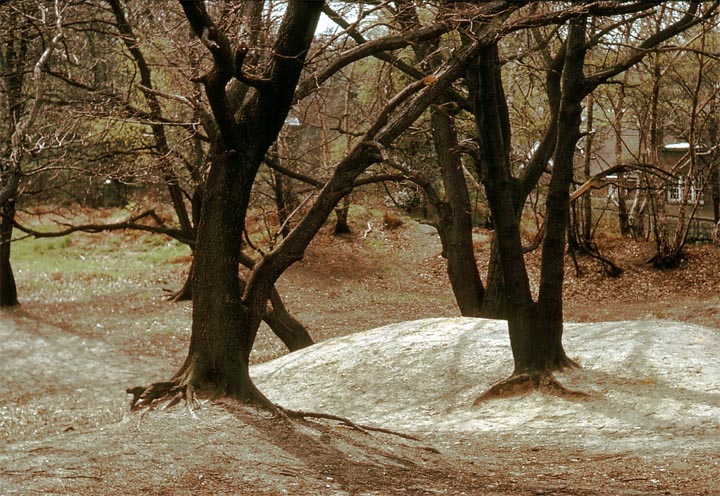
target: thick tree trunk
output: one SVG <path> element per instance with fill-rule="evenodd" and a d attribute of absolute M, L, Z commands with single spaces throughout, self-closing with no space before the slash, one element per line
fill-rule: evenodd
<path fill-rule="evenodd" d="M 242 164 L 238 154 L 231 154 L 236 160 L 228 160 L 228 154 L 218 153 L 210 171 L 198 231 L 192 274 L 193 298 L 193 321 L 190 348 L 185 362 L 173 379 L 178 385 L 195 390 L 200 390 L 211 396 L 227 396 L 271 408 L 270 402 L 253 385 L 248 372 L 248 362 L 253 340 L 261 319 L 261 315 L 252 315 L 242 303 L 241 285 L 238 273 L 242 232 L 247 202 L 245 198 L 248 177 L 242 177 L 240 172 L 246 164 Z"/>
<path fill-rule="evenodd" d="M 2 219 L 0 223 L 0 307 L 8 307 L 18 305 L 17 290 L 11 263 L 11 243 L 15 211 L 14 201 L 10 200 L 3 205 L 2 210 Z"/>
<path fill-rule="evenodd" d="M 534 304 L 521 311 L 514 311 L 508 322 L 511 345 L 515 362 L 513 375 L 528 374 L 545 374 L 549 372 L 558 371 L 573 366 L 573 362 L 566 355 L 562 344 L 563 326 L 562 322 L 540 305 Z"/>
<path fill-rule="evenodd" d="M 457 135 L 452 119 L 443 106 L 434 104 L 431 108 L 431 124 L 436 153 L 440 165 L 446 200 L 438 206 L 439 221 L 438 230 L 443 248 L 443 255 L 447 261 L 447 271 L 454 295 L 462 316 L 479 316 L 481 312 L 484 290 L 475 259 L 472 235 L 472 221 L 470 200 L 462 168 L 460 155 L 454 151 L 458 146 Z"/>
<path fill-rule="evenodd" d="M 229 108 L 226 88 L 232 79 L 243 79 L 242 64 L 248 47 L 232 47 L 224 33 L 215 26 L 202 2 L 183 2 L 182 7 L 194 32 L 208 48 L 214 59 L 212 70 L 197 80 L 202 81 L 221 138 L 208 174 L 197 231 L 192 279 L 193 293 L 193 323 L 188 357 L 171 381 L 129 391 L 134 395 L 133 408 L 148 406 L 157 401 L 168 400 L 172 403 L 184 398 L 191 402 L 195 391 L 199 390 L 210 396 L 226 396 L 273 410 L 277 409 L 254 385 L 249 375 L 249 356 L 275 280 L 265 281 L 257 288 L 247 285 L 243 294 L 239 274 L 242 236 L 252 187 L 261 162 L 278 135 L 289 110 L 322 7 L 320 2 L 291 1 L 287 5 L 274 48 L 269 81 L 238 113 Z"/>
<path fill-rule="evenodd" d="M 560 109 L 559 120 L 561 124 L 547 204 L 546 232 L 543 243 L 541 287 L 538 304 L 533 302 L 524 261 L 518 216 L 516 212 L 512 178 L 510 174 L 508 144 L 510 139 L 508 126 L 502 116 L 507 113 L 498 60 L 497 47 L 490 47 L 480 57 L 476 68 L 477 76 L 473 82 L 472 73 L 468 83 L 475 100 L 475 109 L 481 153 L 482 176 L 495 225 L 495 240 L 502 267 L 505 297 L 508 304 L 508 322 L 515 366 L 510 382 L 521 376 L 546 376 L 573 363 L 566 356 L 562 346 L 562 289 L 564 253 L 568 212 L 569 187 L 572 179 L 572 154 L 579 135 L 579 104 L 583 96 L 579 88 L 574 88 L 573 97 L 578 97 L 576 106 L 569 105 L 574 101 L 564 94 Z M 563 90 L 571 90 L 565 78 Z M 568 130 L 575 131 L 564 137 Z M 557 152 L 561 146 L 564 152 Z"/>
<path fill-rule="evenodd" d="M 499 257 L 502 274 L 504 298 L 512 309 L 512 314 L 507 317 L 527 315 L 532 304 L 532 296 L 525 266 L 520 231 L 519 219 L 516 213 L 512 179 L 509 161 L 509 127 L 506 122 L 507 109 L 500 74 L 497 46 L 490 46 L 482 50 L 476 62 L 469 67 L 467 81 L 473 99 L 480 153 L 480 176 L 484 185 L 495 228 L 494 246 Z"/>

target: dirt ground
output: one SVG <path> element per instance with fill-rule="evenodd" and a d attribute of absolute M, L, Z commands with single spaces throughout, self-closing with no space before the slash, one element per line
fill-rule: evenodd
<path fill-rule="evenodd" d="M 66 276 L 32 272 L 31 263 L 16 262 L 22 306 L 0 312 L 0 439 L 0 494 L 139 494 L 342 495 L 429 494 L 468 495 L 720 494 L 720 432 L 691 447 L 679 442 L 677 451 L 649 449 L 640 443 L 623 450 L 584 449 L 577 443 L 563 442 L 570 435 L 553 422 L 552 408 L 539 413 L 547 421 L 543 433 L 519 429 L 476 434 L 445 429 L 440 435 L 427 432 L 413 439 L 377 432 L 369 434 L 329 421 L 290 421 L 231 404 L 207 404 L 193 414 L 181 408 L 141 415 L 128 413 L 127 388 L 169 378 L 185 357 L 190 332 L 190 304 L 165 302 L 165 288 L 179 288 L 186 269 L 186 259 L 153 264 L 139 275 L 95 277 L 81 272 Z M 364 220 L 351 236 L 337 238 L 325 233 L 315 241 L 304 260 L 293 266 L 278 284 L 290 310 L 305 324 L 318 342 L 397 322 L 435 317 L 457 317 L 437 236 L 430 227 L 410 221 L 396 230 L 384 230 L 380 219 L 373 219 L 373 229 L 363 238 Z M 650 248 L 644 244 L 600 238 L 601 249 L 625 270 L 618 279 L 607 278 L 593 259 L 579 258 L 582 277 L 577 276 L 571 263 L 567 265 L 566 319 L 570 322 L 667 319 L 702 325 L 720 332 L 720 247 L 692 244 L 682 268 L 670 271 L 654 271 L 641 263 Z M 252 359 L 258 364 L 287 353 L 267 329 L 261 330 Z M 486 260 L 488 232 L 476 233 L 480 265 Z M 126 247 L 106 263 L 121 266 L 134 250 Z M 708 389 L 711 401 L 719 401 L 720 377 Z M 582 436 L 582 426 L 575 426 L 572 436 Z M 557 433 L 551 443 L 545 431 Z"/>

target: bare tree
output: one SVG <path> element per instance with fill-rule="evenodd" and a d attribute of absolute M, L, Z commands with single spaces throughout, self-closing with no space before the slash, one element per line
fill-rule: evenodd
<path fill-rule="evenodd" d="M 197 237 L 194 277 L 193 328 L 188 358 L 171 380 L 135 390 L 135 407 L 147 406 L 159 401 L 191 400 L 196 391 L 212 395 L 228 396 L 274 410 L 275 406 L 255 387 L 249 375 L 248 360 L 261 317 L 275 281 L 293 263 L 301 258 L 306 248 L 340 200 L 350 192 L 359 176 L 371 165 L 383 159 L 386 149 L 462 72 L 463 68 L 480 50 L 509 27 L 503 22 L 518 6 L 500 1 L 483 9 L 487 21 L 478 31 L 474 42 L 458 50 L 446 66 L 432 77 L 409 84 L 392 99 L 348 155 L 336 165 L 333 175 L 325 184 L 302 219 L 272 252 L 266 254 L 254 268 L 242 293 L 236 276 L 241 236 L 251 188 L 261 162 L 280 130 L 293 100 L 302 91 L 303 85 L 296 87 L 321 9 L 321 3 L 290 1 L 287 7 L 273 46 L 273 59 L 258 77 L 244 74 L 242 63 L 249 49 L 244 46 L 232 47 L 228 39 L 211 19 L 202 3 L 182 4 L 194 32 L 204 41 L 213 57 L 212 69 L 201 78 L 223 141 L 223 148 L 210 170 Z M 226 87 L 233 78 L 252 86 L 256 90 L 236 115 L 228 113 Z M 327 73 L 312 75 L 310 81 L 317 85 L 340 67 L 353 61 L 357 51 L 334 61 Z M 391 42 L 407 47 L 412 35 Z"/>
<path fill-rule="evenodd" d="M 5 12 L 7 24 L 20 27 L 3 41 L 0 67 L 5 74 L 4 81 L 6 89 L 7 112 L 11 125 L 11 132 L 6 156 L 0 157 L 0 212 L 2 219 L 0 226 L 0 306 L 13 306 L 18 304 L 17 291 L 10 258 L 12 234 L 15 216 L 15 207 L 24 165 L 35 147 L 30 138 L 43 103 L 45 70 L 51 56 L 63 37 L 63 11 L 65 7 L 59 0 L 54 1 L 54 10 L 43 4 L 39 5 L 40 18 L 46 22 L 40 27 L 50 34 L 55 31 L 32 67 L 32 80 L 30 84 L 30 99 L 26 104 L 24 92 L 28 81 L 25 76 L 29 45 L 33 41 L 28 38 L 31 30 L 29 24 L 30 14 L 26 14 L 27 5 L 21 4 Z M 50 27 L 53 19 L 54 26 Z"/>
<path fill-rule="evenodd" d="M 564 391 L 551 374 L 556 371 L 576 365 L 565 353 L 562 343 L 563 317 L 562 294 L 567 225 L 576 146 L 582 135 L 581 128 L 582 101 L 597 87 L 641 61 L 648 54 L 647 50 L 711 17 L 719 5 L 715 2 L 699 13 L 699 3 L 692 3 L 676 21 L 665 26 L 643 41 L 638 48 L 609 66 L 587 74 L 585 60 L 589 48 L 599 41 L 607 30 L 589 36 L 588 19 L 590 15 L 602 16 L 620 14 L 619 8 L 630 12 L 647 9 L 647 5 L 612 5 L 586 4 L 587 12 L 569 20 L 567 36 L 556 60 L 562 61 L 559 84 L 549 94 L 559 95 L 555 104 L 551 104 L 556 139 L 552 140 L 552 170 L 546 204 L 545 234 L 542 246 L 541 269 L 537 299 L 534 299 L 525 265 L 519 226 L 522 206 L 527 195 L 522 189 L 534 185 L 536 179 L 546 168 L 547 160 L 536 162 L 525 170 L 524 175 L 519 181 L 513 178 L 510 167 L 510 151 L 511 129 L 503 86 L 497 44 L 486 47 L 473 65 L 468 68 L 467 81 L 474 102 L 480 158 L 478 171 L 486 190 L 495 228 L 495 241 L 501 264 L 504 297 L 511 311 L 507 315 L 515 366 L 511 377 L 491 388 L 481 399 L 538 387 L 547 387 L 556 391 Z"/>

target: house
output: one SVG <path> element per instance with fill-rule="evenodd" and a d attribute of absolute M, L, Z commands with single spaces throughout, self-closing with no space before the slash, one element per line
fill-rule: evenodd
<path fill-rule="evenodd" d="M 686 204 L 688 215 L 695 208 L 688 235 L 688 239 L 705 240 L 712 239 L 716 223 L 712 195 L 710 163 L 711 158 L 710 151 L 705 147 L 696 145 L 697 169 L 692 178 L 688 178 L 690 167 L 690 144 L 686 142 L 679 142 L 664 145 L 658 152 L 658 164 L 662 169 L 674 174 L 674 178 L 668 181 L 665 192 L 666 208 L 669 217 L 676 218 L 681 205 Z"/>
<path fill-rule="evenodd" d="M 713 239 L 713 231 L 717 226 L 710 181 L 711 175 L 709 170 L 711 157 L 710 150 L 705 147 L 696 147 L 698 170 L 691 184 L 687 185 L 690 160 L 690 145 L 686 142 L 669 142 L 658 149 L 658 163 L 653 165 L 668 173 L 668 181 L 663 194 L 669 229 L 674 229 L 681 206 L 686 205 L 685 214 L 693 216 L 689 228 L 688 239 L 705 240 Z M 593 202 L 600 210 L 610 210 L 617 211 L 619 186 L 627 191 L 626 206 L 628 211 L 639 204 L 635 200 L 645 197 L 641 180 L 641 174 L 638 169 L 633 170 L 633 164 L 647 163 L 648 158 L 640 155 L 641 141 L 640 132 L 636 129 L 623 129 L 619 145 L 614 132 L 610 126 L 595 130 L 592 155 L 588 161 L 591 177 L 619 165 L 627 165 L 628 169 L 619 174 L 610 174 L 604 177 L 604 184 L 609 186 L 605 192 L 596 192 Z M 577 157 L 577 167 L 581 168 L 587 159 L 580 152 Z M 650 226 L 653 219 L 648 219 L 645 225 Z"/>

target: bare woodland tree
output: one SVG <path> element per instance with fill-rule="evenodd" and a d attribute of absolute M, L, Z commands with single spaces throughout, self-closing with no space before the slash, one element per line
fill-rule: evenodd
<path fill-rule="evenodd" d="M 281 127 L 296 93 L 295 89 L 322 5 L 308 2 L 289 2 L 274 47 L 275 58 L 260 79 L 243 74 L 242 63 L 248 49 L 240 45 L 234 53 L 228 40 L 212 21 L 201 3 L 182 5 L 195 33 L 204 40 L 214 59 L 213 69 L 202 78 L 225 148 L 211 169 L 198 233 L 193 287 L 199 292 L 193 299 L 193 331 L 188 359 L 171 381 L 152 385 L 137 394 L 135 406 L 146 406 L 162 400 L 191 400 L 195 391 L 233 397 L 272 409 L 276 409 L 253 384 L 248 372 L 248 359 L 264 307 L 274 282 L 291 264 L 301 258 L 305 249 L 339 201 L 350 192 L 356 179 L 372 164 L 383 159 L 384 151 L 462 72 L 463 66 L 504 29 L 509 28 L 502 23 L 517 7 L 499 2 L 481 10 L 494 20 L 480 28 L 475 41 L 459 50 L 444 70 L 431 78 L 411 83 L 391 100 L 363 138 L 337 166 L 331 179 L 325 184 L 307 213 L 283 241 L 256 265 L 242 294 L 236 276 L 241 232 L 253 179 L 262 160 Z M 258 91 L 245 104 L 238 119 L 227 112 L 225 88 L 232 77 L 250 84 Z M 335 66 L 350 63 L 358 52 L 352 52 Z M 312 75 L 314 85 L 328 77 L 329 73 Z M 409 43 L 408 37 L 390 41 L 403 47 Z"/>
<path fill-rule="evenodd" d="M 10 258 L 12 233 L 15 220 L 15 207 L 24 165 L 35 147 L 43 145 L 31 142 L 32 132 L 43 103 L 45 71 L 49 59 L 63 37 L 63 12 L 64 6 L 59 0 L 55 0 L 53 10 L 46 5 L 39 5 L 40 18 L 45 22 L 40 28 L 47 30 L 50 39 L 32 67 L 31 81 L 26 77 L 25 70 L 26 58 L 30 55 L 29 45 L 33 42 L 28 37 L 31 30 L 29 19 L 35 18 L 24 10 L 27 5 L 21 5 L 16 9 L 10 10 L 6 22 L 20 27 L 4 39 L 0 59 L 0 68 L 4 74 L 4 82 L 6 89 L 7 114 L 10 120 L 9 145 L 0 159 L 0 212 L 2 219 L 0 226 L 0 306 L 13 306 L 18 304 L 17 291 Z M 30 98 L 26 101 L 26 86 L 30 86 Z"/>
<path fill-rule="evenodd" d="M 138 74 L 139 84 L 124 80 L 123 90 L 75 77 L 70 69 L 50 71 L 54 78 L 87 95 L 101 96 L 123 120 L 151 132 L 153 156 L 174 208 L 177 226 L 168 226 L 151 209 L 111 226 L 77 226 L 64 231 L 136 228 L 170 235 L 194 247 L 194 263 L 191 271 L 193 318 L 190 346 L 184 363 L 169 380 L 131 389 L 134 409 L 185 400 L 192 406 L 195 395 L 229 397 L 274 411 L 278 409 L 256 388 L 249 374 L 249 357 L 262 319 L 293 334 L 297 323 L 285 310 L 274 286 L 281 275 L 300 258 L 333 211 L 358 186 L 385 179 L 412 181 L 422 187 L 433 205 L 452 284 L 462 314 L 507 317 L 515 366 L 512 375 L 481 398 L 539 387 L 564 392 L 552 373 L 576 365 L 564 352 L 562 291 L 569 211 L 577 145 L 586 130 L 581 129 L 582 106 L 594 89 L 621 76 L 668 40 L 715 15 L 719 2 L 674 4 L 675 14 L 642 39 L 622 40 L 622 27 L 645 18 L 659 7 L 647 2 L 586 2 L 567 4 L 502 1 L 463 4 L 388 2 L 376 6 L 389 16 L 382 30 L 367 34 L 320 2 L 289 0 L 282 11 L 269 12 L 281 21 L 262 25 L 263 4 L 250 2 L 240 5 L 180 1 L 180 7 L 202 56 L 176 48 L 164 54 L 169 59 L 181 55 L 192 60 L 175 73 L 152 64 L 129 5 L 118 0 L 102 0 L 97 22 L 111 25 Z M 325 149 L 325 162 L 331 164 L 323 178 L 312 177 L 275 162 L 270 151 L 278 140 L 290 110 L 351 65 L 372 56 L 387 64 L 389 87 L 362 124 L 351 130 L 348 117 L 342 122 L 347 140 L 338 161 Z M 282 235 L 254 259 L 243 252 L 249 215 L 262 163 L 316 188 L 291 222 L 282 221 Z M 544 82 L 544 122 L 523 131 L 534 138 L 519 167 L 513 142 L 517 127 L 503 77 L 512 63 L 532 59 L 543 71 L 532 76 Z M 494 239 L 486 285 L 480 278 L 472 246 L 472 222 L 466 163 L 482 184 L 492 216 Z M 533 291 L 525 264 L 521 222 L 526 201 L 541 181 L 547 181 L 539 288 Z M 13 198 L 13 181 L 20 177 L 24 158 L 22 144 L 42 102 L 40 80 L 49 52 L 60 39 L 60 31 L 36 63 L 35 98 L 15 127 L 9 159 L 5 161 L 0 205 Z M 433 137 L 431 150 L 438 161 L 437 185 L 397 159 L 396 142 L 418 120 L 424 119 Z M 312 44 L 321 10 L 337 21 L 344 37 L 323 60 Z M 606 45 L 615 46 L 614 58 L 588 63 L 589 50 Z M 171 158 L 187 162 L 189 170 L 174 168 Z M 512 33 L 530 33 L 526 46 Z M 171 92 L 160 82 L 167 80 L 180 86 Z M 247 267 L 245 279 L 238 276 L 241 266 Z M 196 85 L 179 81 L 186 76 Z"/>

